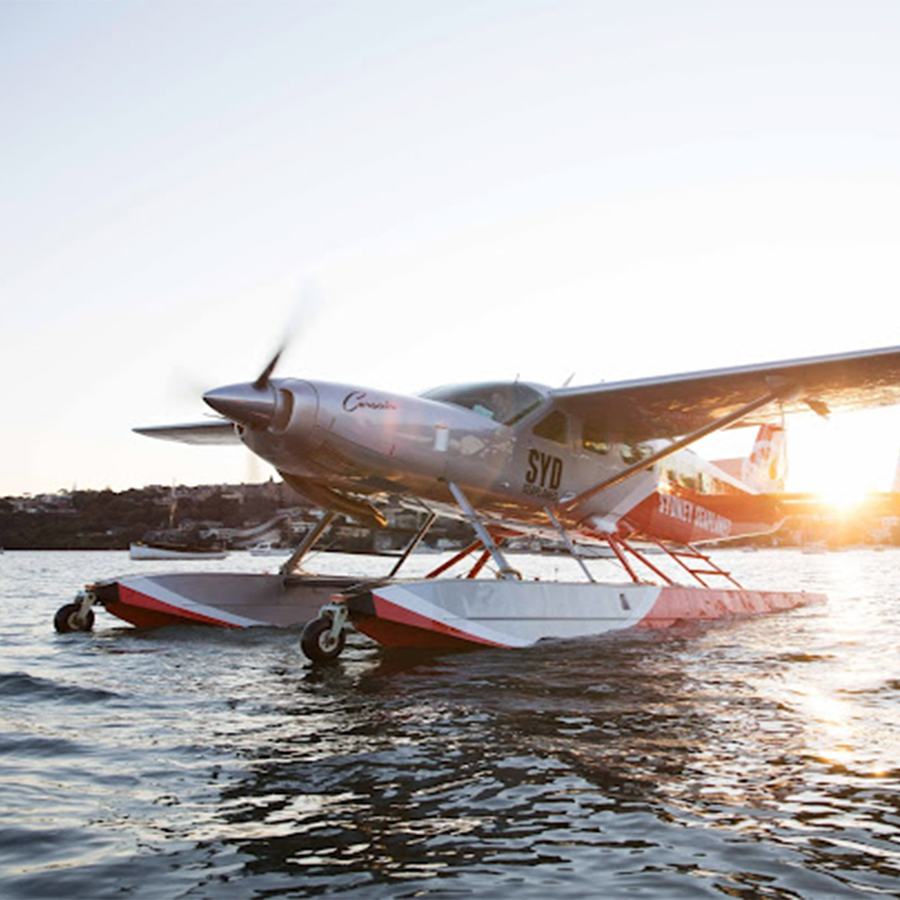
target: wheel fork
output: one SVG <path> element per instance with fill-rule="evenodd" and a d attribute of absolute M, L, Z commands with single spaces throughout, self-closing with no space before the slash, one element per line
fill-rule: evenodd
<path fill-rule="evenodd" d="M 323 618 L 330 619 L 331 625 L 327 637 L 328 641 L 335 640 L 344 628 L 348 621 L 349 615 L 346 602 L 342 600 L 338 600 L 327 604 L 320 608 L 317 618 Z"/>
<path fill-rule="evenodd" d="M 87 587 L 83 590 L 79 591 L 76 595 L 74 602 L 78 607 L 75 617 L 79 624 L 84 624 L 87 620 L 88 614 L 93 606 L 97 601 L 96 595 L 91 587 Z"/>

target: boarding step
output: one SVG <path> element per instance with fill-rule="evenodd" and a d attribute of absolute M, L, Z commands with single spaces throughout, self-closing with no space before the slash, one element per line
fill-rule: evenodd
<path fill-rule="evenodd" d="M 704 588 L 710 586 L 702 576 L 723 578 L 738 589 L 743 588 L 731 574 L 716 563 L 707 555 L 690 545 L 675 544 L 650 538 L 649 542 L 674 561 Z M 629 564 L 625 555 L 625 550 L 668 584 L 674 584 L 673 579 L 657 566 L 643 552 L 621 537 L 609 537 L 607 541 L 634 581 L 639 580 L 633 568 Z"/>
<path fill-rule="evenodd" d="M 678 563 L 701 584 L 705 587 L 709 586 L 701 576 L 711 576 L 724 578 L 736 587 L 741 589 L 741 586 L 731 574 L 716 563 L 706 554 L 689 545 L 667 545 L 660 543 L 661 547 Z"/>

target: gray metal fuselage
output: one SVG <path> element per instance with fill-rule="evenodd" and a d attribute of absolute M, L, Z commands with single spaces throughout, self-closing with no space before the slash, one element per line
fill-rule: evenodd
<path fill-rule="evenodd" d="M 518 386 L 533 393 L 533 403 L 512 425 L 492 417 L 498 413 L 486 407 L 469 408 L 443 399 L 395 394 L 346 384 L 276 379 L 271 381 L 271 415 L 246 418 L 238 430 L 245 445 L 284 474 L 306 479 L 334 490 L 365 494 L 390 493 L 414 496 L 445 505 L 454 503 L 447 482 L 453 482 L 463 489 L 480 512 L 511 521 L 546 524 L 545 507 L 553 507 L 625 469 L 640 450 L 623 443 L 590 448 L 580 422 L 570 415 L 547 411 L 546 389 L 536 385 Z M 656 488 L 657 474 L 653 468 L 591 498 L 566 517 L 570 525 L 589 516 L 606 516 L 627 496 L 646 496 Z M 236 398 L 253 386 L 239 384 L 213 393 L 231 392 Z M 217 406 L 239 422 L 241 417 L 236 408 L 225 408 Z M 486 392 L 514 386 L 492 385 L 481 388 Z M 697 460 L 693 453 L 683 452 L 680 458 Z"/>

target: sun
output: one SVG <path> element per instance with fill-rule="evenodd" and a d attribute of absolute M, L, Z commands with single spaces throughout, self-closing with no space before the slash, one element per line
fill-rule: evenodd
<path fill-rule="evenodd" d="M 817 492 L 822 502 L 836 511 L 846 515 L 858 511 L 870 499 L 873 488 L 849 481 L 842 484 L 835 484 Z"/>
<path fill-rule="evenodd" d="M 857 513 L 873 501 L 873 494 L 884 494 L 893 490 L 898 480 L 898 450 L 900 443 L 895 420 L 859 412 L 828 420 L 816 420 L 799 423 L 788 431 L 788 447 L 789 461 L 788 490 L 797 492 L 813 494 L 832 510 L 846 514 Z"/>

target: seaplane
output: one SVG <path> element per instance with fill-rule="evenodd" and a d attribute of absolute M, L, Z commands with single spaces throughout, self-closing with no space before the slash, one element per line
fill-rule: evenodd
<path fill-rule="evenodd" d="M 832 355 L 579 386 L 550 387 L 520 380 L 440 386 L 413 397 L 365 386 L 275 376 L 280 350 L 254 380 L 212 389 L 202 396 L 217 417 L 188 424 L 135 428 L 141 435 L 196 444 L 243 443 L 323 515 L 276 574 L 263 575 L 213 572 L 121 577 L 89 586 L 56 614 L 57 631 L 90 630 L 95 603 L 138 627 L 185 622 L 233 626 L 280 625 L 302 627 L 302 650 L 314 661 L 329 661 L 341 654 L 349 626 L 386 647 L 449 649 L 528 646 L 545 639 L 591 636 L 633 627 L 666 627 L 678 622 L 788 610 L 827 599 L 818 592 L 751 590 L 714 562 L 705 546 L 777 530 L 791 512 L 783 490 L 784 423 L 788 416 L 894 405 L 900 401 L 900 346 Z M 376 529 L 386 526 L 384 508 L 388 500 L 415 507 L 424 513 L 421 526 L 385 577 L 319 576 L 304 571 L 302 561 L 338 515 Z M 402 577 L 401 569 L 439 515 L 462 517 L 472 526 L 472 542 L 423 577 Z M 523 537 L 557 542 L 577 561 L 578 581 L 524 579 L 512 563 L 508 542 Z M 754 451 L 742 461 L 706 461 L 692 446 L 713 433 L 736 427 L 758 428 Z M 620 564 L 620 579 L 598 581 L 586 558 L 593 544 Z"/>

